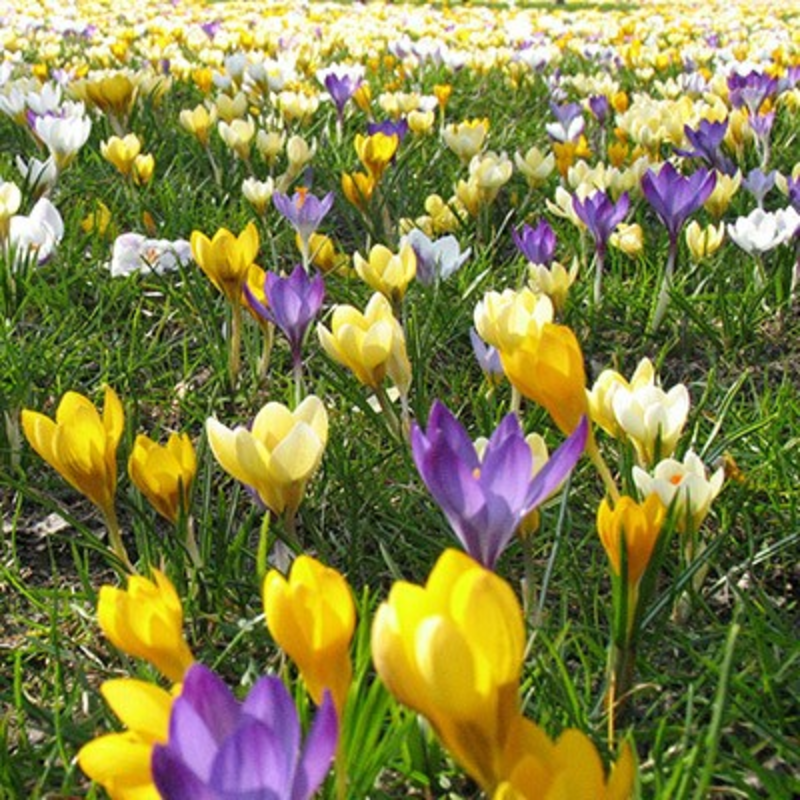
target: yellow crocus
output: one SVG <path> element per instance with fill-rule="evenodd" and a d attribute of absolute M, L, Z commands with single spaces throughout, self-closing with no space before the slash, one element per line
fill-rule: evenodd
<path fill-rule="evenodd" d="M 217 120 L 217 112 L 215 106 L 208 110 L 205 105 L 199 104 L 193 109 L 185 109 L 180 112 L 179 117 L 179 121 L 182 127 L 194 136 L 203 147 L 207 147 L 209 142 L 210 130 Z"/>
<path fill-rule="evenodd" d="M 399 144 L 399 137 L 395 134 L 388 135 L 378 132 L 370 136 L 356 135 L 354 145 L 359 159 L 368 172 L 374 183 L 379 183 L 389 163 L 396 154 Z"/>
<path fill-rule="evenodd" d="M 411 369 L 406 352 L 405 339 L 402 328 L 393 314 L 389 301 L 381 293 L 375 293 L 367 304 L 364 313 L 349 305 L 337 305 L 333 311 L 330 330 L 320 323 L 317 328 L 318 337 L 323 348 L 331 358 L 350 369 L 361 383 L 373 389 L 380 387 L 387 375 L 402 393 L 407 393 L 411 380 Z"/>
<path fill-rule="evenodd" d="M 101 143 L 101 155 L 108 161 L 124 176 L 130 175 L 135 160 L 141 151 L 142 144 L 137 135 L 131 133 L 123 137 L 113 136 L 106 141 Z"/>
<path fill-rule="evenodd" d="M 183 613 L 180 600 L 171 581 L 160 570 L 152 569 L 154 581 L 138 575 L 130 576 L 126 590 L 105 585 L 100 588 L 97 612 L 99 624 L 104 634 L 114 646 L 131 656 L 148 661 L 166 677 L 176 683 L 182 681 L 185 672 L 195 660 L 183 636 Z"/>
<path fill-rule="evenodd" d="M 685 229 L 685 238 L 693 260 L 697 263 L 712 255 L 721 247 L 725 234 L 725 222 L 720 222 L 718 226 L 710 225 L 702 228 L 696 220 L 692 220 Z"/>
<path fill-rule="evenodd" d="M 239 304 L 242 293 L 242 288 L 247 279 L 249 269 L 255 261 L 259 247 L 259 235 L 255 225 L 251 220 L 238 237 L 225 228 L 220 228 L 211 239 L 201 232 L 196 230 L 192 232 L 190 239 L 192 254 L 194 259 L 216 287 L 234 304 Z"/>
<path fill-rule="evenodd" d="M 482 149 L 489 131 L 489 120 L 485 118 L 477 118 L 470 120 L 465 120 L 459 123 L 448 124 L 442 131 L 442 137 L 445 144 L 452 152 L 456 154 L 464 165 L 469 164 L 472 157 L 479 153 Z"/>
<path fill-rule="evenodd" d="M 86 98 L 94 105 L 105 113 L 109 113 L 123 120 L 129 112 L 135 99 L 137 86 L 130 76 L 124 73 L 116 73 L 85 83 L 85 90 Z"/>
<path fill-rule="evenodd" d="M 622 496 L 613 508 L 605 497 L 599 506 L 597 516 L 597 525 L 599 536 L 609 558 L 614 574 L 621 577 L 622 563 L 622 548 L 625 548 L 627 569 L 626 582 L 632 586 L 636 586 L 647 568 L 666 516 L 666 509 L 657 494 L 650 494 L 643 503 L 638 503 L 629 496 Z"/>
<path fill-rule="evenodd" d="M 161 797 L 153 782 L 151 759 L 154 745 L 167 743 L 169 720 L 174 696 L 157 685 L 130 678 L 122 678 L 104 682 L 100 690 L 106 702 L 125 727 L 126 731 L 102 735 L 82 746 L 77 758 L 81 770 L 91 779 L 102 786 L 112 800 L 157 800 Z"/>
<path fill-rule="evenodd" d="M 628 742 L 623 745 L 619 758 L 607 777 L 600 757 L 595 746 L 585 734 L 575 729 L 568 729 L 561 734 L 556 741 L 552 741 L 543 730 L 531 722 L 525 721 L 525 729 L 521 737 L 523 753 L 513 766 L 508 779 L 503 781 L 492 796 L 492 800 L 592 800 L 627 800 L 632 796 L 636 769 L 633 752 Z"/>
<path fill-rule="evenodd" d="M 372 247 L 369 253 L 368 259 L 363 258 L 360 253 L 355 253 L 353 261 L 355 270 L 361 279 L 371 288 L 387 297 L 393 304 L 402 301 L 408 286 L 415 276 L 417 263 L 415 252 L 410 244 L 406 243 L 400 247 L 398 252 L 394 253 L 387 247 L 379 244 Z"/>
<path fill-rule="evenodd" d="M 26 409 L 22 411 L 21 420 L 24 433 L 32 448 L 71 485 L 89 499 L 109 518 L 114 516 L 114 501 L 117 479 L 116 451 L 124 426 L 124 410 L 118 397 L 111 387 L 106 387 L 102 418 L 92 403 L 83 395 L 70 391 L 62 398 L 56 411 L 55 421 L 40 413 Z"/>
<path fill-rule="evenodd" d="M 158 513 L 174 524 L 178 519 L 181 508 L 188 509 L 188 501 L 191 484 L 195 475 L 197 466 L 195 453 L 190 439 L 186 434 L 170 433 L 166 446 L 161 446 L 143 434 L 137 435 L 128 464 L 129 475 L 134 484 Z"/>
<path fill-rule="evenodd" d="M 224 470 L 236 479 L 253 488 L 267 507 L 276 514 L 286 512 L 293 514 L 299 506 L 307 484 L 319 466 L 327 442 L 328 418 L 324 405 L 318 397 L 309 394 L 293 412 L 278 402 L 267 403 L 257 414 L 251 428 L 240 426 L 231 430 L 212 417 L 207 420 L 206 427 L 210 446 L 215 457 Z"/>
<path fill-rule="evenodd" d="M 448 549 L 439 558 L 424 587 L 404 582 L 395 583 L 386 602 L 377 610 L 372 629 L 372 650 L 376 671 L 389 690 L 399 701 L 425 716 L 454 758 L 487 791 L 495 790 L 507 771 L 508 751 L 519 728 L 518 687 L 525 646 L 525 634 L 521 607 L 508 583 L 460 551 Z"/>
<path fill-rule="evenodd" d="M 140 154 L 134 158 L 132 166 L 132 177 L 135 184 L 139 186 L 147 185 L 151 180 L 153 176 L 155 165 L 155 160 L 153 154 Z"/>
<path fill-rule="evenodd" d="M 274 640 L 296 664 L 315 703 L 321 705 L 325 690 L 330 691 L 341 721 L 347 693 L 352 679 L 352 666 L 349 652 L 356 621 L 356 612 L 351 590 L 345 578 L 337 571 L 324 565 L 309 555 L 300 555 L 292 565 L 288 579 L 275 570 L 268 572 L 263 585 L 263 602 L 267 626 Z"/>
<path fill-rule="evenodd" d="M 585 390 L 585 371 L 582 350 L 571 328 L 551 322 L 553 311 L 551 300 L 544 296 L 537 296 L 527 288 L 517 292 L 507 290 L 501 294 L 489 292 L 477 306 L 474 317 L 477 331 L 486 342 L 498 349 L 505 374 L 514 387 L 524 396 L 535 401 L 546 409 L 558 427 L 567 435 L 573 431 L 588 408 Z"/>
<path fill-rule="evenodd" d="M 376 182 L 369 173 L 355 172 L 353 173 L 343 173 L 341 179 L 341 183 L 343 194 L 350 204 L 361 211 L 366 211 L 370 202 L 376 186 Z"/>

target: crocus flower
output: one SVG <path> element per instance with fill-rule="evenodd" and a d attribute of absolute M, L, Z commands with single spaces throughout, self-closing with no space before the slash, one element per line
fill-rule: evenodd
<path fill-rule="evenodd" d="M 317 327 L 318 337 L 325 352 L 336 361 L 350 369 L 361 383 L 373 389 L 379 389 L 387 375 L 402 393 L 407 392 L 411 382 L 411 366 L 408 359 L 402 326 L 394 316 L 389 302 L 381 293 L 375 293 L 369 301 L 363 313 L 350 305 L 339 305 L 334 308 L 329 329 L 320 323 Z"/>
<path fill-rule="evenodd" d="M 83 395 L 70 391 L 63 396 L 56 411 L 55 421 L 40 413 L 26 409 L 22 411 L 21 420 L 24 433 L 34 450 L 69 483 L 91 501 L 108 517 L 114 517 L 114 501 L 117 479 L 116 451 L 124 426 L 124 414 L 121 402 L 112 388 L 106 387 L 102 418 L 91 402 Z"/>
<path fill-rule="evenodd" d="M 309 395 L 292 411 L 276 401 L 267 403 L 257 414 L 251 428 L 239 426 L 232 430 L 213 418 L 207 419 L 206 428 L 212 452 L 223 469 L 236 479 L 253 489 L 264 504 L 275 514 L 286 512 L 293 515 L 299 506 L 307 484 L 319 466 L 327 442 L 328 419 L 324 404 L 317 396 Z"/>
<path fill-rule="evenodd" d="M 585 124 L 580 103 L 571 103 L 560 105 L 550 101 L 550 108 L 557 121 L 553 123 L 546 123 L 545 128 L 549 136 L 558 142 L 574 142 L 580 137 L 584 130 Z"/>
<path fill-rule="evenodd" d="M 62 239 L 64 231 L 63 220 L 58 210 L 47 197 L 40 197 L 31 210 L 29 215 L 13 215 L 8 222 L 8 238 L 7 243 L 9 250 L 14 253 L 14 268 L 30 261 L 40 264 L 45 263 L 51 256 Z"/>
<path fill-rule="evenodd" d="M 424 587 L 400 581 L 393 585 L 387 601 L 380 606 L 374 618 L 371 641 L 373 658 L 378 675 L 397 700 L 426 717 L 453 758 L 490 794 L 502 779 L 506 769 L 506 752 L 512 747 L 519 728 L 518 686 L 525 647 L 525 633 L 521 607 L 509 584 L 460 551 L 446 550 L 439 558 Z"/>
<path fill-rule="evenodd" d="M 766 99 L 774 95 L 778 87 L 778 79 L 766 73 L 753 70 L 744 75 L 734 71 L 727 78 L 729 101 L 734 108 L 746 107 L 752 116 L 757 116 L 760 108 Z"/>
<path fill-rule="evenodd" d="M 324 84 L 335 106 L 338 120 L 342 120 L 345 106 L 358 88 L 362 81 L 361 73 L 353 69 L 331 67 L 318 75 Z"/>
<path fill-rule="evenodd" d="M 354 141 L 355 149 L 359 159 L 367 171 L 374 184 L 378 184 L 387 167 L 396 154 L 400 141 L 399 135 L 395 133 L 387 134 L 379 130 L 368 136 L 357 134 Z"/>
<path fill-rule="evenodd" d="M 393 305 L 399 304 L 402 300 L 409 284 L 416 275 L 417 263 L 415 252 L 410 243 L 404 242 L 395 254 L 385 246 L 379 244 L 372 246 L 367 259 L 356 253 L 353 260 L 355 270 L 359 276 L 371 288 L 387 297 Z"/>
<path fill-rule="evenodd" d="M 720 467 L 709 479 L 704 463 L 697 454 L 689 450 L 681 461 L 670 458 L 660 461 L 654 468 L 652 475 L 639 467 L 633 466 L 632 476 L 637 488 L 642 496 L 647 497 L 652 494 L 657 494 L 665 507 L 669 508 L 674 503 L 674 513 L 677 529 L 683 532 L 697 531 L 708 513 L 711 503 L 721 490 L 724 479 L 724 468 Z"/>
<path fill-rule="evenodd" d="M 187 673 L 180 696 L 173 703 L 169 721 L 169 737 L 166 744 L 158 744 L 153 748 L 152 767 L 154 781 L 162 800 L 254 800 L 258 798 L 285 798 L 293 800 L 309 800 L 326 776 L 336 749 L 338 734 L 336 711 L 328 696 L 317 712 L 305 742 L 301 744 L 301 729 L 296 707 L 281 680 L 274 676 L 261 677 L 252 687 L 243 703 L 239 703 L 224 682 L 207 667 L 197 663 Z"/>
<path fill-rule="evenodd" d="M 191 485 L 195 475 L 197 466 L 195 453 L 190 438 L 185 434 L 173 433 L 169 437 L 166 446 L 162 446 L 143 434 L 137 435 L 128 463 L 128 472 L 133 483 L 146 498 L 159 514 L 174 524 L 178 520 L 181 509 L 188 510 Z"/>
<path fill-rule="evenodd" d="M 650 494 L 642 504 L 627 496 L 622 496 L 613 508 L 605 497 L 599 507 L 597 517 L 597 526 L 601 541 L 611 563 L 612 569 L 617 576 L 622 577 L 623 547 L 625 554 L 626 573 L 625 577 L 629 586 L 637 586 L 648 565 L 666 517 L 666 509 L 657 494 Z"/>
<path fill-rule="evenodd" d="M 538 296 L 528 289 L 517 291 L 507 290 L 502 293 L 488 292 L 476 307 L 474 315 L 475 327 L 485 341 L 498 349 L 507 378 L 522 394 L 540 404 L 546 409 L 562 432 L 569 435 L 576 427 L 588 408 L 585 393 L 585 371 L 582 353 L 578 341 L 570 328 L 553 323 L 553 304 L 546 296 Z"/>
<path fill-rule="evenodd" d="M 766 196 L 773 188 L 775 184 L 777 172 L 773 170 L 766 173 L 758 168 L 753 168 L 742 182 L 742 186 L 753 195 L 759 208 L 763 208 L 763 203 Z"/>
<path fill-rule="evenodd" d="M 507 415 L 489 439 L 481 458 L 464 428 L 443 404 L 436 400 L 432 408 L 426 432 L 414 423 L 411 432 L 411 443 L 414 462 L 425 484 L 444 513 L 454 532 L 469 554 L 487 568 L 493 569 L 499 556 L 508 545 L 523 518 L 550 495 L 573 468 L 585 447 L 588 431 L 586 420 L 582 420 L 573 433 L 534 477 L 531 451 L 514 413 Z"/>
<path fill-rule="evenodd" d="M 577 195 L 573 199 L 573 207 L 576 214 L 586 226 L 595 242 L 595 249 L 596 255 L 594 293 L 595 302 L 599 302 L 601 295 L 601 283 L 606 252 L 609 238 L 617 226 L 627 214 L 630 206 L 629 196 L 625 191 L 615 204 L 604 191 L 597 190 L 581 200 Z"/>
<path fill-rule="evenodd" d="M 187 669 L 195 661 L 183 635 L 183 615 L 181 603 L 173 584 L 161 571 L 153 569 L 154 581 L 138 575 L 129 576 L 126 590 L 107 585 L 101 586 L 97 608 L 98 622 L 104 634 L 114 646 L 133 657 L 144 659 L 153 665 L 168 679 L 176 683 L 181 682 Z"/>
<path fill-rule="evenodd" d="M 541 220 L 535 228 L 525 223 L 520 230 L 512 229 L 512 238 L 517 248 L 531 264 L 537 264 L 549 266 L 555 256 L 556 236 L 552 228 L 546 220 Z"/>
<path fill-rule="evenodd" d="M 470 338 L 474 354 L 479 365 L 487 381 L 492 384 L 499 383 L 505 375 L 499 353 L 496 348 L 485 343 L 478 334 L 474 327 L 470 327 Z"/>
<path fill-rule="evenodd" d="M 115 239 L 112 251 L 112 258 L 108 265 L 112 277 L 124 277 L 140 272 L 144 273 L 151 272 L 160 275 L 187 265 L 191 259 L 191 246 L 188 241 L 181 239 L 173 241 L 162 239 L 153 239 L 137 233 L 130 232 L 122 234 Z"/>
<path fill-rule="evenodd" d="M 81 113 L 58 116 L 50 114 L 43 116 L 36 117 L 33 126 L 36 134 L 46 146 L 59 171 L 67 167 L 72 161 L 88 139 L 91 131 L 91 120 Z"/>
<path fill-rule="evenodd" d="M 709 166 L 725 174 L 733 174 L 735 166 L 731 160 L 723 154 L 721 149 L 728 127 L 728 120 L 712 121 L 705 119 L 701 119 L 696 130 L 688 125 L 684 125 L 684 134 L 694 149 L 690 150 L 675 149 L 677 154 L 686 157 L 699 158 Z"/>
<path fill-rule="evenodd" d="M 125 727 L 125 731 L 101 735 L 80 748 L 77 758 L 79 767 L 88 777 L 102 786 L 113 800 L 157 800 L 158 793 L 154 784 L 151 766 L 153 746 L 167 742 L 170 712 L 174 698 L 172 694 L 154 684 L 130 678 L 121 678 L 103 682 L 100 691 L 107 704 Z"/>
<path fill-rule="evenodd" d="M 370 137 L 378 133 L 382 134 L 389 137 L 396 136 L 398 139 L 398 144 L 402 143 L 409 129 L 409 124 L 406 119 L 402 118 L 396 120 L 388 119 L 378 122 L 367 122 L 367 132 Z"/>
<path fill-rule="evenodd" d="M 676 242 L 680 231 L 687 218 L 700 208 L 712 193 L 716 182 L 716 172 L 702 168 L 687 178 L 680 173 L 668 162 L 657 172 L 651 169 L 642 176 L 641 187 L 647 201 L 664 224 L 668 231 L 671 243 Z"/>
<path fill-rule="evenodd" d="M 271 272 L 266 273 L 263 289 L 266 303 L 262 303 L 245 284 L 244 291 L 250 305 L 259 315 L 275 324 L 289 340 L 293 362 L 296 366 L 302 361 L 301 348 L 307 329 L 321 308 L 325 293 L 324 280 L 320 273 L 311 278 L 301 264 L 297 265 L 288 277 L 283 277 Z"/>
<path fill-rule="evenodd" d="M 267 626 L 274 640 L 295 663 L 314 702 L 321 706 L 326 690 L 331 695 L 341 720 L 352 675 L 352 666 L 349 651 L 356 620 L 355 607 L 351 590 L 345 579 L 339 572 L 322 564 L 311 556 L 301 554 L 292 564 L 288 579 L 275 569 L 268 573 L 263 583 L 263 603 Z"/>
<path fill-rule="evenodd" d="M 741 248 L 750 255 L 759 256 L 791 240 L 800 227 L 800 216 L 793 206 L 771 212 L 767 212 L 760 208 L 756 208 L 746 216 L 738 217 L 734 223 L 728 223 L 727 230 L 729 237 Z"/>
<path fill-rule="evenodd" d="M 113 136 L 101 143 L 101 155 L 115 167 L 122 175 L 126 176 L 130 174 L 134 161 L 141 151 L 142 141 L 134 134 L 128 134 L 123 137 Z"/>
<path fill-rule="evenodd" d="M 312 194 L 306 188 L 300 188 L 291 197 L 281 192 L 276 191 L 272 196 L 272 201 L 276 208 L 294 228 L 300 238 L 304 267 L 308 268 L 308 244 L 310 237 L 316 230 L 333 205 L 334 195 L 331 191 L 321 199 Z"/>
<path fill-rule="evenodd" d="M 239 305 L 243 287 L 250 267 L 255 261 L 259 247 L 259 238 L 257 228 L 251 221 L 237 237 L 227 229 L 221 227 L 211 239 L 197 229 L 192 232 L 190 239 L 192 254 L 195 260 L 212 282 L 235 306 Z"/>
<path fill-rule="evenodd" d="M 432 241 L 422 230 L 415 228 L 407 235 L 406 239 L 413 249 L 416 256 L 416 279 L 428 287 L 438 281 L 446 280 L 459 270 L 469 257 L 471 253 L 471 248 L 461 251 L 459 243 L 455 236 L 448 235 Z"/>

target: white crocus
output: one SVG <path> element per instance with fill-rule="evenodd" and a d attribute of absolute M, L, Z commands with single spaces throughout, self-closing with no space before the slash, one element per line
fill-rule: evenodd
<path fill-rule="evenodd" d="M 114 243 L 111 260 L 108 266 L 112 277 L 122 277 L 141 272 L 153 272 L 157 274 L 177 270 L 179 266 L 187 266 L 191 260 L 191 248 L 188 241 L 181 239 L 174 241 L 162 239 L 151 239 L 137 233 L 126 233 L 117 237 Z"/>
<path fill-rule="evenodd" d="M 728 225 L 728 234 L 733 241 L 750 255 L 759 256 L 789 241 L 797 231 L 800 226 L 800 215 L 793 207 L 789 207 L 772 212 L 765 211 L 760 208 L 756 208 L 748 215 L 737 218 L 735 222 Z"/>
<path fill-rule="evenodd" d="M 422 230 L 414 229 L 407 235 L 406 239 L 413 249 L 417 257 L 417 279 L 425 285 L 431 285 L 437 280 L 446 280 L 462 266 L 471 254 L 471 248 L 461 251 L 459 242 L 454 235 L 448 235 L 432 241 Z"/>
<path fill-rule="evenodd" d="M 690 400 L 687 388 L 680 383 L 666 392 L 661 387 L 652 384 L 636 388 L 620 386 L 614 392 L 612 402 L 614 417 L 620 429 L 634 444 L 640 465 L 651 465 L 658 459 L 670 456 L 674 452 L 688 415 Z"/>
<path fill-rule="evenodd" d="M 8 237 L 10 250 L 14 253 L 14 263 L 16 267 L 33 260 L 40 264 L 45 262 L 52 254 L 63 236 L 64 230 L 63 221 L 56 207 L 46 198 L 41 198 L 36 203 L 28 216 L 16 215 L 11 218 Z"/>
<path fill-rule="evenodd" d="M 708 513 L 711 504 L 721 490 L 724 479 L 724 468 L 719 468 L 710 478 L 702 459 L 690 449 L 685 455 L 682 462 L 672 458 L 661 460 L 656 466 L 652 475 L 639 467 L 633 467 L 633 480 L 642 496 L 646 497 L 654 493 L 658 495 L 664 505 L 668 507 L 674 503 L 674 511 L 677 529 L 687 534 L 697 531 Z"/>

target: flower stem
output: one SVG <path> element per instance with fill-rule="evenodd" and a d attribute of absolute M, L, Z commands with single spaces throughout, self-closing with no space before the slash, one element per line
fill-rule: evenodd
<path fill-rule="evenodd" d="M 601 478 L 608 493 L 611 497 L 614 504 L 618 502 L 620 498 L 620 494 L 613 477 L 607 465 L 600 452 L 595 439 L 593 429 L 590 424 L 586 448 L 586 451 Z"/>
<path fill-rule="evenodd" d="M 112 504 L 109 508 L 103 510 L 104 517 L 108 532 L 110 545 L 112 551 L 120 561 L 125 569 L 130 573 L 135 574 L 136 570 L 130 560 L 123 542 L 120 528 L 117 517 L 115 508 Z"/>
<path fill-rule="evenodd" d="M 673 275 L 677 257 L 678 243 L 678 234 L 670 238 L 670 242 L 667 261 L 651 328 L 651 333 L 655 333 L 660 326 L 666 313 L 669 303 Z"/>
<path fill-rule="evenodd" d="M 239 375 L 241 360 L 241 338 L 242 318 L 241 305 L 238 299 L 232 303 L 232 310 L 230 340 L 229 363 L 229 375 L 231 388 L 235 387 Z"/>

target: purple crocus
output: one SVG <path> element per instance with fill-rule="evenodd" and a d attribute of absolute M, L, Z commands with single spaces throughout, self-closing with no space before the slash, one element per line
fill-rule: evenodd
<path fill-rule="evenodd" d="M 558 104 L 550 101 L 550 108 L 557 121 L 545 125 L 546 131 L 551 138 L 560 142 L 567 142 L 576 141 L 584 131 L 585 123 L 580 104 L 576 103 Z"/>
<path fill-rule="evenodd" d="M 617 226 L 626 216 L 630 207 L 630 201 L 627 192 L 623 193 L 615 203 L 603 190 L 596 190 L 582 200 L 578 196 L 573 197 L 573 208 L 576 214 L 587 227 L 595 243 L 596 262 L 595 266 L 594 299 L 597 304 L 601 298 L 601 286 L 608 241 Z"/>
<path fill-rule="evenodd" d="M 321 308 L 325 293 L 323 276 L 318 273 L 312 278 L 299 263 L 287 278 L 267 271 L 264 282 L 264 294 L 268 303 L 263 304 L 245 284 L 244 290 L 249 303 L 259 316 L 272 322 L 282 331 L 289 341 L 293 363 L 296 369 L 301 362 L 301 350 L 307 329 Z"/>
<path fill-rule="evenodd" d="M 604 95 L 591 95 L 588 100 L 588 105 L 591 112 L 600 125 L 605 124 L 610 111 L 610 104 L 608 98 Z"/>
<path fill-rule="evenodd" d="M 661 220 L 667 229 L 671 242 L 677 242 L 680 231 L 689 216 L 699 209 L 706 201 L 711 194 L 716 184 L 716 172 L 701 168 L 688 177 L 682 175 L 671 163 L 667 162 L 658 172 L 650 168 L 641 178 L 641 187 L 647 201 Z"/>
<path fill-rule="evenodd" d="M 553 260 L 555 254 L 556 236 L 552 228 L 546 220 L 541 220 L 535 228 L 525 223 L 520 230 L 512 229 L 512 238 L 517 248 L 528 261 L 533 264 L 541 264 L 548 267 Z"/>
<path fill-rule="evenodd" d="M 389 119 L 378 122 L 367 122 L 367 132 L 369 136 L 379 133 L 389 136 L 396 135 L 400 144 L 408 133 L 409 127 L 407 120 L 402 117 L 396 120 Z"/>
<path fill-rule="evenodd" d="M 687 125 L 684 126 L 684 133 L 692 146 L 692 150 L 675 149 L 677 154 L 685 157 L 701 159 L 709 166 L 727 174 L 733 174 L 735 167 L 731 159 L 724 155 L 721 148 L 728 128 L 728 121 L 710 121 L 706 119 L 701 119 L 696 130 Z"/>
<path fill-rule="evenodd" d="M 774 187 L 777 173 L 773 170 L 766 173 L 758 168 L 753 168 L 742 182 L 742 187 L 751 193 L 755 199 L 758 207 L 763 208 L 764 200 L 766 196 Z"/>
<path fill-rule="evenodd" d="M 755 116 L 764 102 L 768 97 L 774 96 L 778 88 L 778 80 L 766 73 L 759 72 L 754 70 L 744 75 L 734 72 L 729 75 L 727 82 L 729 93 L 729 101 L 734 108 L 746 107 L 749 111 L 751 116 Z"/>
<path fill-rule="evenodd" d="M 659 327 L 668 306 L 670 289 L 678 251 L 678 239 L 681 229 L 689 216 L 700 208 L 712 193 L 716 184 L 716 172 L 701 168 L 687 178 L 676 170 L 668 161 L 658 172 L 649 169 L 641 178 L 641 187 L 645 198 L 666 227 L 669 235 L 669 247 L 667 261 L 652 324 L 653 332 Z"/>
<path fill-rule="evenodd" d="M 499 352 L 496 348 L 484 342 L 474 327 L 470 327 L 470 339 L 475 357 L 487 381 L 491 384 L 497 384 L 501 381 L 505 374 Z"/>
<path fill-rule="evenodd" d="M 203 665 L 195 664 L 187 671 L 181 695 L 174 701 L 170 717 L 168 743 L 154 746 L 151 765 L 155 785 L 163 800 L 307 800 L 316 792 L 327 774 L 336 749 L 338 734 L 336 710 L 330 695 L 326 694 L 303 745 L 298 714 L 290 695 L 279 678 L 271 676 L 258 679 L 241 705 L 219 676 Z"/>
<path fill-rule="evenodd" d="M 310 263 L 309 252 L 309 240 L 331 208 L 334 200 L 334 195 L 331 191 L 321 199 L 309 192 L 307 188 L 300 188 L 290 197 L 282 192 L 275 192 L 271 197 L 276 208 L 290 223 L 295 229 L 300 239 L 304 267 L 307 271 Z"/>
<path fill-rule="evenodd" d="M 350 72 L 338 73 L 331 71 L 326 74 L 323 82 L 337 110 L 337 117 L 340 122 L 343 119 L 344 109 L 347 103 L 359 87 L 362 81 L 360 77 Z"/>
<path fill-rule="evenodd" d="M 523 518 L 555 490 L 576 464 L 586 444 L 588 425 L 586 417 L 533 478 L 533 457 L 515 414 L 511 413 L 504 418 L 489 439 L 481 459 L 466 431 L 445 405 L 436 400 L 429 416 L 427 432 L 414 424 L 411 431 L 411 445 L 414 462 L 426 486 L 444 513 L 455 534 L 469 554 L 487 568 L 493 569 L 499 557 L 509 543 Z"/>

